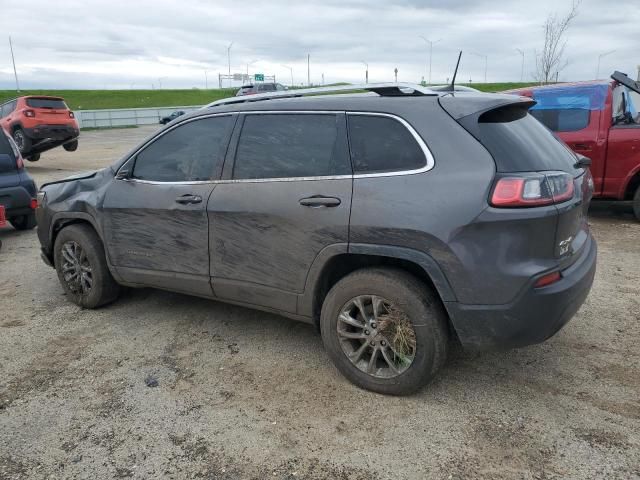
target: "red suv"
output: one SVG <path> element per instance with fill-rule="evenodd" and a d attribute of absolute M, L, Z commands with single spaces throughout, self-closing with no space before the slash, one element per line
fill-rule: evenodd
<path fill-rule="evenodd" d="M 61 97 L 43 96 L 22 96 L 4 103 L 0 107 L 0 126 L 13 137 L 22 154 L 27 160 L 36 161 L 40 158 L 41 153 L 61 145 L 68 151 L 75 151 L 78 146 L 79 127 L 73 112 L 69 109 Z"/>

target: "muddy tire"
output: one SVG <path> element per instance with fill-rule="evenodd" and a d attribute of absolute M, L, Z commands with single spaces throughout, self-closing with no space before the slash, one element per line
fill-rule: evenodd
<path fill-rule="evenodd" d="M 37 224 L 35 213 L 31 213 L 29 214 L 23 215 L 9 219 L 9 221 L 14 228 L 18 230 L 30 230 L 34 228 Z"/>
<path fill-rule="evenodd" d="M 118 296 L 120 288 L 111 275 L 107 265 L 103 245 L 93 228 L 85 224 L 78 224 L 63 228 L 57 236 L 54 247 L 54 264 L 61 284 L 68 298 L 76 304 L 85 308 L 93 309 L 114 301 Z"/>
<path fill-rule="evenodd" d="M 386 268 L 368 268 L 354 272 L 337 282 L 326 296 L 322 307 L 320 324 L 324 345 L 331 359 L 342 374 L 353 383 L 362 388 L 383 394 L 402 395 L 413 393 L 431 381 L 446 360 L 448 345 L 448 332 L 447 315 L 439 299 L 434 292 L 415 276 L 401 270 Z M 393 329 L 389 327 L 391 318 L 400 318 L 404 334 L 399 328 Z M 408 338 L 407 349 L 397 342 L 397 338 Z"/>
<path fill-rule="evenodd" d="M 636 219 L 640 221 L 640 186 L 639 186 L 636 191 L 634 196 L 633 203 L 633 209 Z"/>

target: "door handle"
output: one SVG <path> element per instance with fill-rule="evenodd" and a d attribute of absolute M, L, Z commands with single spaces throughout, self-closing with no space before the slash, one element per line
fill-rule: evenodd
<path fill-rule="evenodd" d="M 591 147 L 589 145 L 581 143 L 577 143 L 573 145 L 576 150 L 591 151 Z"/>
<path fill-rule="evenodd" d="M 328 197 L 317 195 L 309 197 L 300 199 L 299 201 L 300 205 L 314 208 L 325 207 L 335 207 L 341 205 L 341 199 L 334 197 Z"/>
<path fill-rule="evenodd" d="M 197 204 L 202 202 L 202 197 L 198 195 L 188 194 L 186 194 L 181 196 L 177 197 L 175 201 L 180 204 Z"/>

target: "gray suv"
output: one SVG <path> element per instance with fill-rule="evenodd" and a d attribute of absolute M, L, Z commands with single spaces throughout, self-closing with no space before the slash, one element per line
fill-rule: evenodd
<path fill-rule="evenodd" d="M 443 364 L 452 341 L 473 349 L 518 347 L 543 341 L 556 333 L 575 313 L 588 295 L 595 273 L 596 247 L 585 218 L 594 186 L 584 158 L 578 158 L 527 112 L 532 99 L 465 92 L 433 92 L 426 88 L 389 85 L 363 85 L 370 93 L 308 96 L 316 90 L 266 94 L 222 100 L 182 118 L 152 136 L 112 166 L 83 176 L 44 185 L 39 193 L 38 230 L 44 261 L 54 267 L 69 300 L 90 309 L 115 301 L 121 286 L 154 287 L 272 311 L 319 327 L 329 357 L 347 378 L 360 387 L 388 394 L 408 394 L 429 382 Z"/>

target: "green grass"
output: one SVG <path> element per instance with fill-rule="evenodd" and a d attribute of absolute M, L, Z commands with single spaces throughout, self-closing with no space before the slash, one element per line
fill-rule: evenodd
<path fill-rule="evenodd" d="M 460 83 L 463 85 L 471 87 L 479 90 L 483 92 L 498 92 L 511 89 L 522 88 L 530 86 L 538 85 L 538 83 L 530 82 L 508 82 L 506 83 Z"/>
<path fill-rule="evenodd" d="M 211 89 L 207 90 L 201 89 L 164 89 L 160 90 L 24 90 L 19 95 L 50 95 L 64 97 L 71 110 L 81 110 L 127 108 L 164 107 L 202 105 L 223 98 L 235 95 L 236 89 Z M 492 92 L 535 85 L 534 83 L 474 83 L 470 84 L 464 84 L 485 92 Z M 17 96 L 16 91 L 0 90 L 0 103 Z"/>
<path fill-rule="evenodd" d="M 203 105 L 219 99 L 235 95 L 236 89 L 183 89 L 177 90 L 163 89 L 161 90 L 22 90 L 19 95 L 50 95 L 63 97 L 72 110 L 81 110 L 127 108 L 164 107 Z M 0 103 L 17 96 L 16 91 L 0 90 Z"/>

